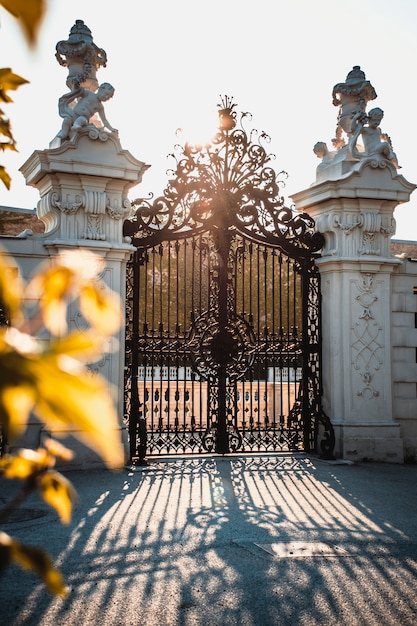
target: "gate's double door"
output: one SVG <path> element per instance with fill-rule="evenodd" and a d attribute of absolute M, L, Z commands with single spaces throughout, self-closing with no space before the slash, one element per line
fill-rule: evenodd
<path fill-rule="evenodd" d="M 327 449 L 332 443 L 331 427 L 321 410 L 319 277 L 314 265 L 314 254 L 320 246 L 320 240 L 312 234 L 312 220 L 305 215 L 298 215 L 283 206 L 273 172 L 266 164 L 269 158 L 260 144 L 251 144 L 244 131 L 235 129 L 235 118 L 231 107 L 224 109 L 213 146 L 184 148 L 173 179 L 162 197 L 152 202 L 138 201 L 135 217 L 124 227 L 137 249 L 128 267 L 127 302 L 126 416 L 129 426 L 132 458 L 142 459 L 147 455 L 215 452 L 294 451 L 316 450 L 319 424 L 323 424 Z"/>

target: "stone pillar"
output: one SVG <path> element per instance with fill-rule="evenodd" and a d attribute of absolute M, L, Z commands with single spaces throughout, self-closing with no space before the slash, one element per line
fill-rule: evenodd
<path fill-rule="evenodd" d="M 416 186 L 406 181 L 391 162 L 385 159 L 366 158 L 351 161 L 345 147 L 344 154 L 338 154 L 326 166 L 325 176 L 319 168 L 316 183 L 309 188 L 291 196 L 298 210 L 307 213 L 316 220 L 316 229 L 325 236 L 325 246 L 317 263 L 321 276 L 322 302 L 323 380 L 323 407 L 333 424 L 336 436 L 336 455 L 348 459 L 368 459 L 392 462 L 403 462 L 404 456 L 399 424 L 395 420 L 393 414 L 391 316 L 391 279 L 400 261 L 390 255 L 390 240 L 395 231 L 394 209 L 399 203 L 407 202 Z"/>
<path fill-rule="evenodd" d="M 27 184 L 37 188 L 41 194 L 37 209 L 38 217 L 44 222 L 46 231 L 42 236 L 44 249 L 52 256 L 69 249 L 91 250 L 105 260 L 103 281 L 125 301 L 126 263 L 134 249 L 127 240 L 123 240 L 123 222 L 129 214 L 131 206 L 127 196 L 130 189 L 141 181 L 143 173 L 148 166 L 134 158 L 128 151 L 122 149 L 117 135 L 90 126 L 79 131 L 72 140 L 63 142 L 59 147 L 34 152 L 21 168 Z M 99 362 L 92 365 L 90 370 L 102 373 L 116 393 L 115 400 L 119 415 L 122 432 L 124 377 L 124 328 L 122 327 L 115 341 Z M 84 447 L 81 452 L 76 449 L 76 464 L 85 467 L 99 461 Z M 83 321 L 75 306 L 70 312 L 72 327 L 82 328 Z"/>

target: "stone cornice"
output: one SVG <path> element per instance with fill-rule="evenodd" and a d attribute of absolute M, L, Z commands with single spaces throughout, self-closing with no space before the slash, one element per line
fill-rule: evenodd
<path fill-rule="evenodd" d="M 399 173 L 392 164 L 386 161 L 383 167 L 376 165 L 376 161 L 370 158 L 356 163 L 338 178 L 330 177 L 312 185 L 307 189 L 291 195 L 297 210 L 304 211 L 311 207 L 341 199 L 359 199 L 380 200 L 385 202 L 390 201 L 397 204 L 409 201 L 411 193 L 416 189 L 417 185 L 409 182 Z"/>
<path fill-rule="evenodd" d="M 150 166 L 137 159 L 128 151 L 122 148 L 117 134 L 104 131 L 92 133 L 91 129 L 87 128 L 79 132 L 72 141 L 66 141 L 57 147 L 34 151 L 27 161 L 21 166 L 20 170 L 24 176 L 28 185 L 36 186 L 44 176 L 53 173 L 84 174 L 82 175 L 99 176 L 111 179 L 121 179 L 136 184 L 141 182 L 143 174 Z"/>

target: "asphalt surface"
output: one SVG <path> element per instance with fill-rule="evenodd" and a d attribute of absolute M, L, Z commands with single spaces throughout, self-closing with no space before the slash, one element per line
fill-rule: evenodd
<path fill-rule="evenodd" d="M 417 625 L 417 466 L 406 465 L 333 463 L 302 456 L 234 456 L 224 457 L 154 460 L 148 469 L 128 468 L 115 474 L 107 471 L 67 472 L 80 497 L 70 525 L 62 527 L 55 514 L 33 495 L 3 529 L 20 541 L 46 547 L 66 579 L 70 591 L 65 599 L 52 596 L 32 573 L 13 566 L 0 579 L 0 624 L 10 626 L 317 626 Z M 11 495 L 15 485 L 2 483 L 2 501 Z"/>

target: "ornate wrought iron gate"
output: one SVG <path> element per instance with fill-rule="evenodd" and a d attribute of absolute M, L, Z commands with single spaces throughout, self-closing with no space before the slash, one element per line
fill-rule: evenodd
<path fill-rule="evenodd" d="M 145 455 L 248 451 L 317 451 L 319 424 L 323 430 L 322 453 L 331 455 L 334 443 L 332 426 L 321 408 L 319 276 L 314 263 L 315 256 L 322 245 L 322 237 L 313 231 L 313 220 L 286 207 L 279 193 L 279 184 L 265 148 L 268 137 L 253 130 L 249 136 L 243 127 L 250 114 L 242 114 L 240 128 L 236 127 L 235 106 L 226 96 L 219 111 L 219 129 L 211 144 L 204 146 L 185 145 L 179 152 L 172 178 L 162 196 L 153 201 L 137 200 L 135 214 L 125 225 L 125 234 L 130 236 L 137 249 L 128 267 L 126 354 L 126 418 L 129 428 L 132 459 L 144 462 Z"/>

